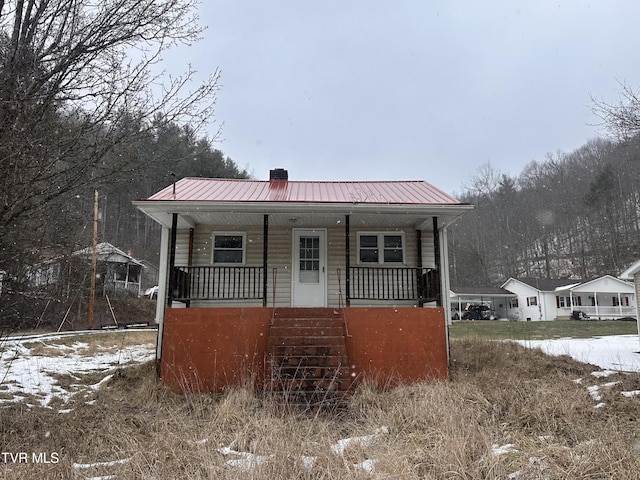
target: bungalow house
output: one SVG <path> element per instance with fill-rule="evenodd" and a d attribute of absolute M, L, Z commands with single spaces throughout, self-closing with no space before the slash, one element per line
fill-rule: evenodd
<path fill-rule="evenodd" d="M 639 260 L 625 270 L 619 277 L 624 280 L 628 280 L 632 281 L 634 286 L 636 299 L 640 298 L 640 260 Z M 640 336 L 640 308 L 636 300 L 635 317 L 638 324 L 638 330 Z"/>
<path fill-rule="evenodd" d="M 129 254 L 107 242 L 103 242 L 96 245 L 96 254 L 97 290 L 101 295 L 117 293 L 124 293 L 136 296 L 141 296 L 141 274 L 144 267 L 142 263 Z M 30 279 L 33 286 L 38 289 L 52 293 L 58 292 L 63 295 L 69 295 L 72 290 L 83 286 L 90 273 L 90 266 L 94 247 L 88 247 L 73 252 L 68 256 L 59 256 L 35 266 L 30 270 Z"/>
<path fill-rule="evenodd" d="M 566 319 L 570 318 L 575 311 L 580 311 L 592 318 L 601 319 L 613 319 L 634 316 L 636 302 L 633 284 L 608 275 L 587 281 L 571 279 L 562 279 L 510 278 L 501 287 L 515 294 L 516 298 L 510 300 L 508 312 L 510 317 L 528 321 Z"/>
<path fill-rule="evenodd" d="M 383 384 L 448 376 L 447 318 L 449 307 L 447 260 L 447 226 L 473 206 L 458 201 L 424 181 L 372 181 L 350 182 L 290 181 L 285 169 L 274 169 L 268 181 L 197 178 L 185 178 L 134 205 L 162 226 L 156 320 L 159 326 L 158 357 L 162 381 L 179 388 L 218 391 L 251 377 L 258 387 L 276 390 L 295 389 L 325 393 L 346 390 L 355 378 L 371 377 Z"/>

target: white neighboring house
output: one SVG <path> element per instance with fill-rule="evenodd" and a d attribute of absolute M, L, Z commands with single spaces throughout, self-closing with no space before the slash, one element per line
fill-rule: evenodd
<path fill-rule="evenodd" d="M 510 300 L 508 308 L 509 317 L 516 318 L 521 321 L 531 321 L 565 319 L 570 318 L 574 311 L 580 311 L 595 319 L 615 319 L 636 316 L 636 294 L 633 284 L 608 275 L 588 281 L 584 281 L 572 279 L 561 279 L 509 278 L 501 287 L 515 294 L 517 298 Z"/>
<path fill-rule="evenodd" d="M 621 274 L 620 277 L 625 280 L 630 280 L 634 282 L 634 285 L 636 298 L 639 298 L 640 292 L 640 260 L 638 260 Z M 636 320 L 637 318 L 639 336 L 640 338 L 640 308 L 636 301 Z"/>

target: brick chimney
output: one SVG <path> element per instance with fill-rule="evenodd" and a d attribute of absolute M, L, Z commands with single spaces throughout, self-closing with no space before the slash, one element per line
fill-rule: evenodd
<path fill-rule="evenodd" d="M 288 172 L 286 169 L 282 168 L 278 168 L 270 170 L 270 181 L 288 181 Z"/>

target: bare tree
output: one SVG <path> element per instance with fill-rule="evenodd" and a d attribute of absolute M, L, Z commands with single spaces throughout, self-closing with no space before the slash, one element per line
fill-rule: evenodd
<path fill-rule="evenodd" d="M 593 113 L 602 121 L 601 125 L 605 127 L 610 133 L 619 140 L 628 140 L 638 136 L 640 133 L 640 94 L 625 83 L 621 83 L 618 95 L 618 103 L 610 103 L 598 98 L 591 97 Z"/>
<path fill-rule="evenodd" d="M 211 120 L 218 87 L 219 73 L 216 69 L 205 81 L 189 91 L 196 74 L 189 68 L 180 75 L 169 75 L 162 71 L 162 54 L 175 45 L 199 41 L 202 30 L 197 21 L 196 0 L 0 0 L 0 268 L 9 269 L 23 241 L 36 238 L 38 233 L 28 232 L 46 221 L 45 210 L 74 196 L 82 187 L 94 184 L 133 167 L 138 160 L 130 154 L 132 145 L 153 134 L 153 116 L 160 115 L 168 122 L 185 125 L 197 132 Z"/>

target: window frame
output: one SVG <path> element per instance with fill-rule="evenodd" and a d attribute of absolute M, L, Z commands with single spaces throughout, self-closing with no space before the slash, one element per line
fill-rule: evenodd
<path fill-rule="evenodd" d="M 242 266 L 246 265 L 246 248 L 247 244 L 246 237 L 246 232 L 228 231 L 215 231 L 211 233 L 211 265 L 216 266 Z M 234 236 L 242 238 L 242 245 L 241 249 L 217 249 L 220 250 L 230 250 L 234 251 L 241 250 L 242 252 L 242 257 L 241 262 L 215 262 L 216 242 L 216 237 L 221 237 L 224 236 Z"/>
<path fill-rule="evenodd" d="M 388 266 L 399 265 L 406 265 L 406 249 L 405 232 L 403 231 L 392 232 L 386 231 L 358 231 L 356 236 L 357 264 L 365 266 L 384 265 Z M 377 262 L 367 262 L 361 260 L 361 236 L 377 236 L 377 244 L 378 258 Z M 385 261 L 384 256 L 385 247 L 384 246 L 384 241 L 386 236 L 399 236 L 401 240 L 401 245 L 400 249 L 402 257 L 401 261 Z"/>

